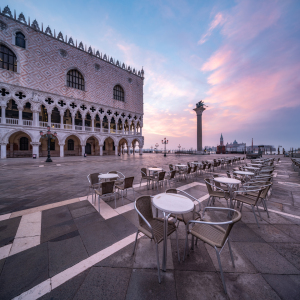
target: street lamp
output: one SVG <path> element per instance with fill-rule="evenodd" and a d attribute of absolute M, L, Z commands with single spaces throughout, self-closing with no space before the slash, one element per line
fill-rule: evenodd
<path fill-rule="evenodd" d="M 45 138 L 44 139 L 48 138 L 48 155 L 46 161 L 47 162 L 52 162 L 50 155 L 50 141 L 51 139 L 55 139 L 57 135 L 57 133 L 55 132 L 52 134 L 50 130 L 50 128 L 48 125 L 47 130 L 47 131 L 44 135 L 42 130 L 41 132 L 40 130 L 40 134 L 41 138 Z"/>
<path fill-rule="evenodd" d="M 163 144 L 165 149 L 164 156 L 165 158 L 166 156 L 166 146 L 168 143 L 168 139 L 167 141 L 165 137 L 162 141 L 162 145 Z"/>
<path fill-rule="evenodd" d="M 181 145 L 179 144 L 178 146 L 179 150 L 179 154 L 180 156 L 180 151 Z"/>

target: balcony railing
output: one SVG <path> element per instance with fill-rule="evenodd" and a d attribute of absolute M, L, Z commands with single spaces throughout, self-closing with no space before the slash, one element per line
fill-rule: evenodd
<path fill-rule="evenodd" d="M 134 131 L 126 131 L 120 130 L 112 129 L 111 127 L 110 132 L 108 128 L 102 128 L 102 132 L 100 127 L 94 127 L 94 131 L 97 132 L 107 133 L 116 134 L 132 135 L 136 135 L 141 136 L 141 133 L 139 132 L 134 133 Z M 61 129 L 72 130 L 73 126 L 70 124 L 63 124 L 63 126 L 62 127 L 60 123 L 51 123 L 51 127 L 55 129 Z M 13 118 L 5 118 L 5 124 L 12 125 L 19 125 L 19 119 Z M 75 125 L 75 130 L 78 131 L 86 131 L 90 132 L 92 131 L 92 127 L 88 126 L 82 127 L 84 126 Z M 33 126 L 33 121 L 31 120 L 22 120 L 23 126 Z M 38 121 L 39 127 L 48 127 L 48 122 Z M 0 124 L 2 118 L 0 116 Z"/>
<path fill-rule="evenodd" d="M 6 124 L 18 125 L 18 119 L 12 118 L 6 118 Z"/>
<path fill-rule="evenodd" d="M 47 127 L 48 126 L 48 122 L 44 122 L 40 121 L 39 124 L 40 127 Z"/>
<path fill-rule="evenodd" d="M 33 122 L 32 120 L 23 120 L 23 125 L 26 126 L 32 126 Z"/>
<path fill-rule="evenodd" d="M 72 125 L 68 124 L 64 124 L 64 129 L 72 130 Z"/>

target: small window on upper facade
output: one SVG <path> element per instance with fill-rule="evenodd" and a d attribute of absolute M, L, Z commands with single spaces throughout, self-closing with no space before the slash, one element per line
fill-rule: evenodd
<path fill-rule="evenodd" d="M 10 49 L 3 45 L 0 45 L 0 68 L 1 68 L 12 71 L 17 72 L 17 60 L 16 56 Z"/>
<path fill-rule="evenodd" d="M 125 102 L 124 101 L 124 92 L 123 88 L 119 85 L 116 85 L 113 89 L 113 99 L 121 101 Z"/>
<path fill-rule="evenodd" d="M 67 77 L 67 86 L 82 90 L 84 90 L 84 79 L 82 75 L 78 70 L 74 69 L 69 71 L 68 70 Z"/>
<path fill-rule="evenodd" d="M 16 34 L 15 41 L 15 45 L 23 48 L 26 48 L 25 37 L 23 34 L 24 33 L 18 32 Z"/>

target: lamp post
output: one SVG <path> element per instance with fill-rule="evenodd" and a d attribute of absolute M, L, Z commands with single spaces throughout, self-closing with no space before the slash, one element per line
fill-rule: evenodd
<path fill-rule="evenodd" d="M 159 145 L 157 142 L 155 145 L 156 149 L 155 147 L 156 153 L 157 155 L 157 150 Z"/>
<path fill-rule="evenodd" d="M 48 125 L 47 130 L 47 131 L 44 135 L 43 131 L 40 131 L 40 135 L 42 139 L 43 137 L 44 139 L 48 138 L 48 155 L 46 161 L 47 162 L 52 162 L 52 160 L 50 154 L 50 142 L 51 138 L 54 139 L 56 138 L 57 133 L 55 132 L 52 134 L 50 130 L 50 128 Z"/>
<path fill-rule="evenodd" d="M 168 143 L 168 139 L 167 141 L 165 137 L 162 141 L 162 145 L 163 144 L 165 149 L 164 153 L 164 157 L 166 157 L 166 146 Z"/>
<path fill-rule="evenodd" d="M 179 154 L 180 156 L 180 151 L 181 145 L 179 144 L 178 146 L 179 150 Z"/>

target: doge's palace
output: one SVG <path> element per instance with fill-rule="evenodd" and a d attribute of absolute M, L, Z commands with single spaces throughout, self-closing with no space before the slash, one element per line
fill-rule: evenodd
<path fill-rule="evenodd" d="M 139 71 L 74 39 L 43 25 L 36 20 L 32 21 L 21 13 L 18 15 L 7 6 L 0 13 L 0 100 L 1 110 L 0 133 L 1 158 L 16 157 L 29 157 L 34 154 L 38 157 L 47 155 L 47 140 L 40 138 L 40 131 L 46 132 L 48 125 L 52 131 L 57 133 L 57 137 L 50 142 L 51 156 L 92 155 L 114 155 L 135 153 L 138 147 L 141 155 L 144 142 L 142 134 L 143 120 L 143 94 L 144 70 Z"/>

